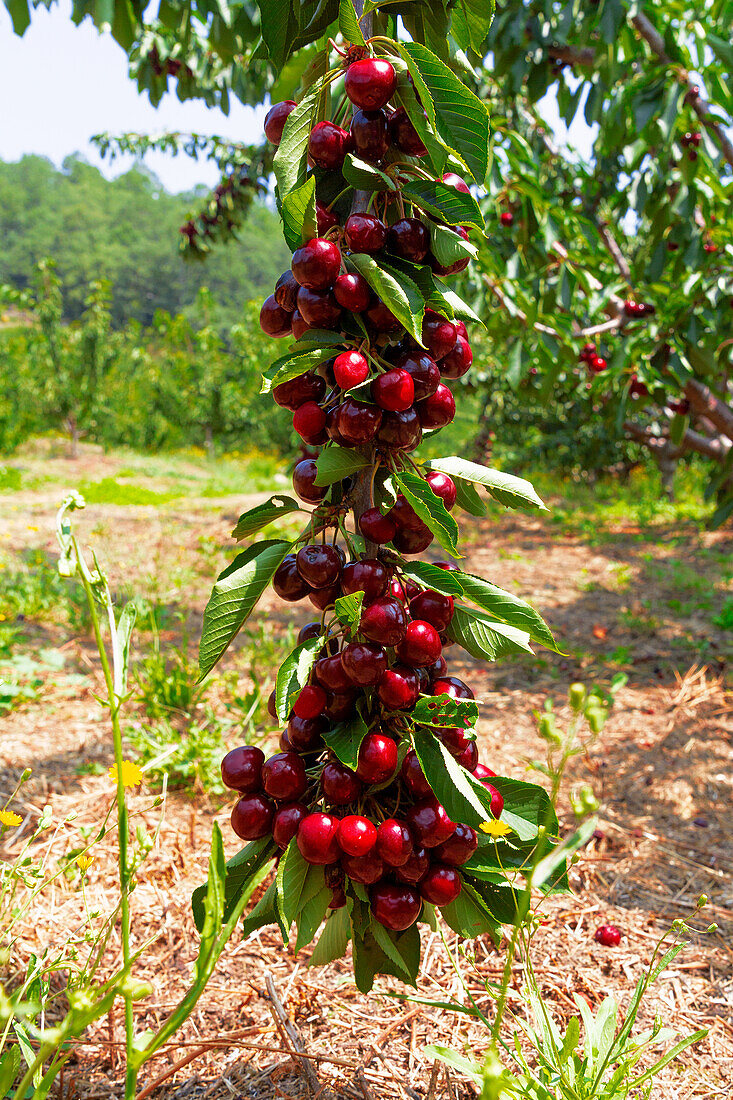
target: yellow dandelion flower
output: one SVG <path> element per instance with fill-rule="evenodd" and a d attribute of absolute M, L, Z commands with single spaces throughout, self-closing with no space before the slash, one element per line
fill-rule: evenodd
<path fill-rule="evenodd" d="M 11 811 L 3 810 L 0 813 L 0 824 L 1 824 L 7 827 L 16 827 L 22 824 L 23 818 L 19 815 Z"/>
<path fill-rule="evenodd" d="M 95 858 L 91 855 L 87 854 L 83 854 L 78 857 L 76 861 L 78 866 L 82 872 L 86 872 L 93 862 Z"/>
<path fill-rule="evenodd" d="M 479 827 L 481 831 L 495 839 L 505 837 L 514 830 L 506 823 L 495 819 L 482 822 Z"/>
<path fill-rule="evenodd" d="M 139 765 L 130 761 L 123 761 L 122 766 L 122 783 L 123 787 L 134 787 L 141 783 L 143 779 L 143 773 Z M 117 783 L 118 778 L 117 765 L 115 764 L 109 769 L 108 776 L 113 782 Z"/>
<path fill-rule="evenodd" d="M 26 530 L 30 531 L 35 532 L 39 530 L 38 526 L 32 525 L 28 525 Z"/>

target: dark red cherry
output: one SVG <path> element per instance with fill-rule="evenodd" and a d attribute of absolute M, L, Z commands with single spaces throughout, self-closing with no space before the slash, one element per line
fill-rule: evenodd
<path fill-rule="evenodd" d="M 337 214 L 327 206 L 317 200 L 316 203 L 316 212 L 317 230 L 319 237 L 323 237 L 329 229 L 339 225 L 339 219 Z"/>
<path fill-rule="evenodd" d="M 344 891 L 342 887 L 335 887 L 332 891 L 332 898 L 328 906 L 329 910 L 335 910 L 346 907 L 347 899 Z"/>
<path fill-rule="evenodd" d="M 621 931 L 616 925 L 610 924 L 604 924 L 599 927 L 594 934 L 595 941 L 607 947 L 614 947 L 619 945 L 621 941 Z"/>
<path fill-rule="evenodd" d="M 441 359 L 449 353 L 454 345 L 458 334 L 457 323 L 448 320 L 433 310 L 426 310 L 422 328 L 422 340 L 430 356 L 436 361 Z"/>
<path fill-rule="evenodd" d="M 435 393 L 440 383 L 440 369 L 432 357 L 426 353 L 416 350 L 403 355 L 398 359 L 397 367 L 407 372 L 412 377 L 414 389 L 414 400 L 419 402 Z"/>
<path fill-rule="evenodd" d="M 297 463 L 293 472 L 293 487 L 300 499 L 308 503 L 319 503 L 326 495 L 328 488 L 315 486 L 315 481 L 317 474 L 316 463 L 314 459 L 306 458 Z"/>
<path fill-rule="evenodd" d="M 241 746 L 232 750 L 225 755 L 221 763 L 221 773 L 223 782 L 228 788 L 236 790 L 244 794 L 259 790 L 262 785 L 261 779 L 262 767 L 265 757 L 261 749 L 255 746 Z"/>
<path fill-rule="evenodd" d="M 449 353 L 440 360 L 439 365 L 441 376 L 451 379 L 458 379 L 465 375 L 470 368 L 473 361 L 473 353 L 467 340 L 463 336 L 458 336 L 453 347 Z"/>
<path fill-rule="evenodd" d="M 301 822 L 309 813 L 308 809 L 304 804 L 297 802 L 283 804 L 274 814 L 272 825 L 272 834 L 276 844 L 284 850 L 297 833 Z"/>
<path fill-rule="evenodd" d="M 449 476 L 439 471 L 431 471 L 426 475 L 426 480 L 435 495 L 441 499 L 447 510 L 451 510 L 455 504 L 457 496 L 457 489 L 455 484 Z"/>
<path fill-rule="evenodd" d="M 361 312 L 369 307 L 372 297 L 369 285 L 359 273 L 345 273 L 338 276 L 333 285 L 333 293 L 339 305 L 351 312 Z"/>
<path fill-rule="evenodd" d="M 599 374 L 606 370 L 608 365 L 605 358 L 594 354 L 587 360 L 590 371 L 595 374 Z"/>
<path fill-rule="evenodd" d="M 350 133 L 357 156 L 370 163 L 375 163 L 381 160 L 386 154 L 389 148 L 389 133 L 387 116 L 384 110 L 377 110 L 371 111 L 359 110 L 354 113 L 350 128 Z"/>
<path fill-rule="evenodd" d="M 292 316 L 292 335 L 296 340 L 300 340 L 306 332 L 312 328 L 302 317 L 297 307 Z"/>
<path fill-rule="evenodd" d="M 430 248 L 430 234 L 424 223 L 415 218 L 403 218 L 393 224 L 389 229 L 387 235 L 387 246 L 390 251 L 407 260 L 414 263 L 421 263 L 427 255 Z"/>
<path fill-rule="evenodd" d="M 421 401 L 417 407 L 422 427 L 428 429 L 442 428 L 454 419 L 456 409 L 454 396 L 447 386 L 441 383 L 437 388 L 434 394 Z"/>
<path fill-rule="evenodd" d="M 405 822 L 391 818 L 383 821 L 378 827 L 376 837 L 376 845 L 377 851 L 383 861 L 391 867 L 403 867 L 413 852 L 413 844 L 410 832 Z"/>
<path fill-rule="evenodd" d="M 412 619 L 425 621 L 434 627 L 436 631 L 440 632 L 446 629 L 452 619 L 454 611 L 454 599 L 450 596 L 429 589 L 420 593 L 411 600 L 409 606 L 409 612 Z"/>
<path fill-rule="evenodd" d="M 341 579 L 342 589 L 345 594 L 352 594 L 361 590 L 364 594 L 364 604 L 367 605 L 383 596 L 387 590 L 389 579 L 389 575 L 385 566 L 377 558 L 365 558 L 358 561 L 350 562 L 344 567 Z"/>
<path fill-rule="evenodd" d="M 384 782 L 393 774 L 397 766 L 398 755 L 397 744 L 393 739 L 377 731 L 372 731 L 366 735 L 361 744 L 359 752 L 356 774 L 364 783 L 373 784 Z"/>
<path fill-rule="evenodd" d="M 404 638 L 408 625 L 404 606 L 398 601 L 389 596 L 385 596 L 373 601 L 362 613 L 358 630 L 371 641 L 390 646 L 395 646 Z"/>
<path fill-rule="evenodd" d="M 359 352 L 353 350 L 338 354 L 333 363 L 334 377 L 337 385 L 343 389 L 347 390 L 362 383 L 367 378 L 369 371 L 369 365 L 367 359 Z"/>
<path fill-rule="evenodd" d="M 370 643 L 351 642 L 342 650 L 341 657 L 343 666 L 352 683 L 361 686 L 373 686 L 377 685 L 387 666 L 386 655 L 383 646 Z"/>
<path fill-rule="evenodd" d="M 293 711 L 296 717 L 306 720 L 312 720 L 323 714 L 328 699 L 326 691 L 317 685 L 306 685 L 299 693 L 293 705 Z"/>
<path fill-rule="evenodd" d="M 407 812 L 406 816 L 408 825 L 421 846 L 428 848 L 435 847 L 448 839 L 452 834 L 455 828 L 455 823 L 451 821 L 444 807 L 434 798 L 429 798 L 417 803 Z"/>
<path fill-rule="evenodd" d="M 353 771 L 345 765 L 337 762 L 330 762 L 325 765 L 321 774 L 321 788 L 326 799 L 336 805 L 345 805 L 354 801 L 360 796 L 363 788 L 362 784 Z"/>
<path fill-rule="evenodd" d="M 351 63 L 346 71 L 344 87 L 349 100 L 358 107 L 368 110 L 375 110 L 385 106 L 394 93 L 396 86 L 396 73 L 391 63 L 383 59 L 368 57 Z"/>
<path fill-rule="evenodd" d="M 260 326 L 265 334 L 271 337 L 280 338 L 290 334 L 292 330 L 292 314 L 283 309 L 278 303 L 274 295 L 270 295 L 265 299 L 260 312 Z"/>
<path fill-rule="evenodd" d="M 421 553 L 429 547 L 433 541 L 433 537 L 432 533 L 424 524 L 418 530 L 406 529 L 398 530 L 392 541 L 393 545 L 400 553 L 413 555 Z"/>
<path fill-rule="evenodd" d="M 262 781 L 265 792 L 272 798 L 282 801 L 293 801 L 299 799 L 306 789 L 307 779 L 304 765 L 300 756 L 296 753 L 286 753 L 278 753 L 265 761 L 262 767 Z"/>
<path fill-rule="evenodd" d="M 395 874 L 398 879 L 412 885 L 417 885 L 428 871 L 430 864 L 430 858 L 427 850 L 423 847 L 416 847 L 405 863 L 396 869 Z"/>
<path fill-rule="evenodd" d="M 398 319 L 381 300 L 376 300 L 366 311 L 365 315 L 370 328 L 374 330 L 377 334 L 397 332 L 402 329 L 401 323 Z"/>
<path fill-rule="evenodd" d="M 288 740 L 293 750 L 297 752 L 310 752 L 322 746 L 322 734 L 329 725 L 323 716 L 318 716 L 311 718 L 303 718 L 294 714 L 289 720 L 287 730 Z"/>
<path fill-rule="evenodd" d="M 375 919 L 387 928 L 394 931 L 402 931 L 414 924 L 420 914 L 422 903 L 419 894 L 412 887 L 405 885 L 393 885 L 386 883 L 380 883 L 373 887 L 370 896 L 371 909 Z"/>
<path fill-rule="evenodd" d="M 395 412 L 384 412 L 381 424 L 376 436 L 376 441 L 379 447 L 389 452 L 406 451 L 413 451 L 419 444 L 422 437 L 422 429 L 418 414 L 414 407 L 410 406 L 406 410 Z"/>
<path fill-rule="evenodd" d="M 411 709 L 417 700 L 419 693 L 419 679 L 414 668 L 404 665 L 398 664 L 386 670 L 379 682 L 378 693 L 381 702 L 389 709 Z"/>
<path fill-rule="evenodd" d="M 292 314 L 296 307 L 296 300 L 298 284 L 290 269 L 281 275 L 276 284 L 274 295 L 276 302 L 287 312 Z"/>
<path fill-rule="evenodd" d="M 444 677 L 447 671 L 447 663 L 442 654 L 433 665 L 428 666 L 426 670 L 428 673 L 431 680 L 440 677 Z"/>
<path fill-rule="evenodd" d="M 467 744 L 465 748 L 456 758 L 458 763 L 467 770 L 472 772 L 478 763 L 479 755 L 477 745 L 472 741 Z"/>
<path fill-rule="evenodd" d="M 379 252 L 384 246 L 387 238 L 387 229 L 384 223 L 374 215 L 357 213 L 349 216 L 345 224 L 345 237 L 348 247 L 354 252 L 372 254 Z"/>
<path fill-rule="evenodd" d="M 470 859 L 476 850 L 478 843 L 477 835 L 474 829 L 467 825 L 458 823 L 452 836 L 446 841 L 439 845 L 435 851 L 435 856 L 437 860 L 444 864 L 455 867 L 462 866 Z"/>
<path fill-rule="evenodd" d="M 498 819 L 500 817 L 504 807 L 504 798 L 497 788 L 487 780 L 483 779 L 481 781 L 486 788 L 490 795 L 490 810 L 493 816 Z"/>
<path fill-rule="evenodd" d="M 393 143 L 401 151 L 410 156 L 421 157 L 427 155 L 427 150 L 404 108 L 400 107 L 389 118 L 390 135 Z"/>
<path fill-rule="evenodd" d="M 396 652 L 400 661 L 412 666 L 427 666 L 433 664 L 441 654 L 442 647 L 438 631 L 428 622 L 416 620 L 409 623 L 402 639 L 397 646 Z"/>
<path fill-rule="evenodd" d="M 457 898 L 461 890 L 461 882 L 460 875 L 454 867 L 437 863 L 431 866 L 420 883 L 419 889 L 422 897 L 430 903 L 439 907 L 446 906 Z"/>
<path fill-rule="evenodd" d="M 287 554 L 273 576 L 273 588 L 280 599 L 290 602 L 296 602 L 304 598 L 310 591 L 310 587 L 303 579 L 297 569 L 295 555 Z"/>
<path fill-rule="evenodd" d="M 276 694 L 274 689 L 268 697 L 267 707 L 268 713 L 273 719 L 277 719 L 276 698 Z"/>
<path fill-rule="evenodd" d="M 297 299 L 298 312 L 310 326 L 328 330 L 335 328 L 341 316 L 341 308 L 330 290 L 317 290 L 301 287 L 298 292 Z"/>
<path fill-rule="evenodd" d="M 240 839 L 250 841 L 270 834 L 274 811 L 274 804 L 261 793 L 252 793 L 240 798 L 233 808 L 231 816 L 231 825 L 234 832 Z"/>
<path fill-rule="evenodd" d="M 279 406 L 295 411 L 302 405 L 311 401 L 319 402 L 325 394 L 326 388 L 325 380 L 311 371 L 274 387 L 273 398 Z"/>
<path fill-rule="evenodd" d="M 335 863 L 341 854 L 337 842 L 338 818 L 326 813 L 311 813 L 302 820 L 298 829 L 297 838 L 297 845 L 304 859 L 311 864 L 320 865 Z"/>
<path fill-rule="evenodd" d="M 410 791 L 416 798 L 421 799 L 432 797 L 433 792 L 425 777 L 416 753 L 411 748 L 408 752 L 402 765 L 401 774 Z"/>
<path fill-rule="evenodd" d="M 365 539 L 379 545 L 383 545 L 392 540 L 397 530 L 397 525 L 390 517 L 381 513 L 378 508 L 371 508 L 362 513 L 359 522 L 359 529 Z"/>
<path fill-rule="evenodd" d="M 313 127 L 309 136 L 308 147 L 308 153 L 313 163 L 324 170 L 331 171 L 341 168 L 348 148 L 348 141 L 349 135 L 340 127 L 329 121 L 321 121 Z"/>
<path fill-rule="evenodd" d="M 325 442 L 327 438 L 325 434 L 326 414 L 322 408 L 315 402 L 307 402 L 295 411 L 293 417 L 293 428 L 305 442 L 311 445 L 319 445 Z"/>
<path fill-rule="evenodd" d="M 300 286 L 312 290 L 324 290 L 331 287 L 339 273 L 341 262 L 341 254 L 339 249 L 334 243 L 322 238 L 314 238 L 295 251 L 291 263 L 292 273 Z"/>
<path fill-rule="evenodd" d="M 352 688 L 353 683 L 344 670 L 340 654 L 319 659 L 314 666 L 315 675 L 320 684 L 330 691 L 335 692 L 344 692 Z"/>
<path fill-rule="evenodd" d="M 470 687 L 458 677 L 448 676 L 437 678 L 433 681 L 432 694 L 435 695 L 447 694 L 452 698 L 458 700 L 471 700 L 475 698 L 474 693 Z"/>
<path fill-rule="evenodd" d="M 337 581 L 341 573 L 342 567 L 342 559 L 336 547 L 328 545 L 312 544 L 301 548 L 296 555 L 296 565 L 301 575 L 311 588 L 319 589 L 331 585 Z"/>
<path fill-rule="evenodd" d="M 334 606 L 336 600 L 341 594 L 340 582 L 337 582 L 319 589 L 312 590 L 309 594 L 309 598 L 314 607 L 321 611 L 323 611 Z"/>
<path fill-rule="evenodd" d="M 338 432 L 348 445 L 356 446 L 369 442 L 376 434 L 381 423 L 382 412 L 378 407 L 362 403 L 350 398 L 346 398 L 339 407 L 337 423 Z"/>
<path fill-rule="evenodd" d="M 438 733 L 439 738 L 450 752 L 453 756 L 457 757 L 461 755 L 468 745 L 472 743 L 468 728 L 452 727 L 443 727 Z"/>
<path fill-rule="evenodd" d="M 406 410 L 412 406 L 415 395 L 414 385 L 411 375 L 406 371 L 398 368 L 394 368 L 378 376 L 371 384 L 371 395 L 376 404 L 382 409 L 395 412 Z"/>
<path fill-rule="evenodd" d="M 264 126 L 265 136 L 270 143 L 276 146 L 280 144 L 285 123 L 289 115 L 297 106 L 296 102 L 292 100 L 286 100 L 277 103 L 272 106 L 265 117 Z"/>
<path fill-rule="evenodd" d="M 511 227 L 514 223 L 514 216 L 512 212 L 508 211 L 505 211 L 500 214 L 500 222 L 502 226 L 507 227 Z"/>
<path fill-rule="evenodd" d="M 390 510 L 389 514 L 401 529 L 418 530 L 423 526 L 422 521 L 402 493 L 397 496 L 395 503 Z"/>
<path fill-rule="evenodd" d="M 455 173 L 449 172 L 442 176 L 442 182 L 447 185 L 453 187 L 457 190 L 464 193 L 469 194 L 470 190 L 465 181 Z"/>
<path fill-rule="evenodd" d="M 336 724 L 352 717 L 356 713 L 355 704 L 359 694 L 353 690 L 332 694 L 329 696 L 325 712 L 326 717 L 330 719 L 332 723 Z M 352 689 L 353 685 L 349 682 Z"/>
<path fill-rule="evenodd" d="M 366 885 L 370 885 L 379 881 L 384 876 L 384 864 L 375 849 L 362 856 L 343 855 L 341 859 L 341 865 L 347 876 L 355 882 Z"/>
<path fill-rule="evenodd" d="M 350 815 L 341 819 L 337 835 L 338 842 L 343 852 L 350 856 L 361 857 L 367 855 L 375 846 L 378 835 L 376 826 L 363 815 Z"/>

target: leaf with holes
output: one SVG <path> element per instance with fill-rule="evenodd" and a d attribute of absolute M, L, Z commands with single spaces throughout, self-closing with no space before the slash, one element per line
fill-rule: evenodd
<path fill-rule="evenodd" d="M 409 715 L 415 723 L 428 726 L 469 728 L 474 726 L 478 718 L 478 704 L 472 700 L 456 700 L 446 694 L 436 696 L 419 698 Z"/>

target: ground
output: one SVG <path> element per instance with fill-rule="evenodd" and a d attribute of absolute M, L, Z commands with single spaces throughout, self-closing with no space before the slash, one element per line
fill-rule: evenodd
<path fill-rule="evenodd" d="M 597 832 L 571 873 L 573 895 L 545 899 L 533 957 L 546 1000 L 561 1023 L 577 1012 L 573 994 L 579 994 L 595 1009 L 609 992 L 624 1006 L 660 935 L 678 918 L 689 917 L 702 892 L 710 903 L 693 921 L 698 930 L 716 921 L 716 931 L 696 936 L 650 993 L 642 1015 L 648 1024 L 657 1012 L 680 1036 L 705 1026 L 708 1036 L 662 1072 L 656 1095 L 673 1098 L 728 1096 L 733 1075 L 733 843 L 729 826 L 733 788 L 732 715 L 729 675 L 733 624 L 731 536 L 686 520 L 684 508 L 639 512 L 645 487 L 624 491 L 627 509 L 599 507 L 593 490 L 551 492 L 547 515 L 495 512 L 470 528 L 466 545 L 467 567 L 532 602 L 550 623 L 563 650 L 486 667 L 448 654 L 451 671 L 468 679 L 482 703 L 479 739 L 483 759 L 501 774 L 527 778 L 529 761 L 544 758 L 533 715 L 551 697 L 564 723 L 568 685 L 577 680 L 608 687 L 618 672 L 627 676 L 603 733 L 574 759 L 560 806 L 564 831 L 572 830 L 569 792 L 588 783 L 600 802 Z M 82 543 L 93 546 L 119 598 L 143 594 L 155 609 L 159 650 L 174 662 L 155 660 L 155 635 L 143 616 L 128 714 L 129 755 L 149 762 L 161 744 L 183 753 L 148 769 L 146 786 L 132 799 L 140 824 L 153 831 L 160 817 L 158 774 L 168 768 L 171 781 L 160 832 L 132 898 L 136 947 L 151 937 L 135 973 L 153 983 L 153 994 L 135 1007 L 140 1030 L 163 1020 L 186 990 L 198 944 L 190 909 L 190 891 L 204 879 L 213 819 L 221 824 L 229 853 L 239 847 L 228 829 L 226 800 L 210 786 L 220 748 L 261 732 L 262 702 L 292 631 L 310 616 L 301 606 L 285 611 L 268 596 L 210 688 L 196 695 L 191 664 L 211 579 L 231 555 L 232 521 L 266 489 L 283 488 L 262 463 L 232 459 L 215 469 L 196 456 L 152 460 L 85 450 L 75 463 L 42 448 L 19 457 L 5 473 L 0 571 L 0 722 L 0 800 L 5 801 L 26 766 L 34 773 L 16 802 L 29 832 L 48 803 L 56 825 L 32 850 L 64 871 L 19 922 L 19 958 L 75 937 L 82 958 L 85 915 L 110 912 L 115 898 L 114 836 L 99 842 L 84 882 L 73 860 L 85 828 L 98 824 L 110 806 L 112 749 L 105 715 L 94 697 L 103 691 L 100 667 L 78 592 L 54 576 L 54 511 L 65 489 L 81 485 L 90 503 L 75 523 Z M 481 1058 L 488 1035 L 474 1020 L 387 996 L 406 990 L 390 978 L 366 998 L 354 988 L 348 960 L 308 970 L 309 948 L 296 958 L 269 928 L 244 942 L 233 939 L 183 1034 L 146 1068 L 139 1097 L 296 1097 L 319 1094 L 375 1098 L 472 1095 L 470 1087 L 454 1072 L 432 1078 L 426 1043 L 443 1043 Z M 121 1009 L 83 1037 L 65 1070 L 64 1097 L 120 1096 Z M 441 1001 L 464 994 L 438 934 L 428 934 L 417 995 Z M 480 941 L 458 959 L 462 978 L 485 1004 L 482 982 L 499 979 L 504 953 Z M 624 932 L 619 948 L 604 948 L 592 938 L 597 926 L 610 920 Z M 514 974 L 507 1028 L 521 1015 L 522 962 Z M 268 974 L 293 1023 L 289 1031 L 274 1019 Z M 104 955 L 103 973 L 119 963 L 120 945 L 115 931 Z M 300 1036 L 316 1077 L 292 1056 L 293 1035 Z M 17 834 L 13 838 L 0 853 L 6 860 L 17 852 Z"/>

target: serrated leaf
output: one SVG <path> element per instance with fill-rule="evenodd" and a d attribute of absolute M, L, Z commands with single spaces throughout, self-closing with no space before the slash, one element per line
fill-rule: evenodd
<path fill-rule="evenodd" d="M 298 26 L 297 18 L 290 5 L 281 3 L 280 0 L 258 0 L 258 5 L 260 12 L 260 31 L 271 61 L 276 70 L 280 68 L 290 52 L 294 38 L 297 34 Z"/>
<path fill-rule="evenodd" d="M 452 290 L 447 289 L 443 291 L 443 297 L 451 310 L 454 318 L 466 322 L 478 324 L 485 328 L 484 322 L 467 303 L 463 300 Z"/>
<path fill-rule="evenodd" d="M 476 575 L 461 573 L 459 577 L 464 596 L 472 601 L 492 616 L 511 626 L 519 628 L 522 632 L 526 632 L 531 639 L 559 653 L 559 651 L 551 631 L 538 612 L 522 599 L 496 586 Z"/>
<path fill-rule="evenodd" d="M 445 808 L 452 820 L 470 825 L 475 829 L 492 818 L 490 806 L 491 797 L 485 786 L 457 762 L 443 744 L 431 733 L 425 730 L 416 730 L 414 737 L 414 747 L 425 776 L 437 799 Z"/>
<path fill-rule="evenodd" d="M 315 201 L 315 190 L 316 184 L 315 177 L 311 176 L 302 184 L 291 191 L 283 198 L 280 209 L 283 225 L 283 233 L 287 244 L 293 252 L 311 239 L 317 236 L 317 223 Z"/>
<path fill-rule="evenodd" d="M 491 777 L 490 782 L 501 794 L 504 799 L 504 808 L 501 814 L 501 820 L 511 826 L 519 841 L 528 842 L 537 840 L 539 826 L 543 824 L 549 837 L 556 837 L 558 832 L 558 823 L 554 808 L 546 790 L 538 785 L 505 777 Z"/>
<path fill-rule="evenodd" d="M 297 918 L 297 935 L 294 950 L 296 955 L 304 947 L 311 943 L 318 929 L 325 918 L 333 895 L 333 890 L 325 885 L 305 903 Z"/>
<path fill-rule="evenodd" d="M 324 643 L 324 636 L 318 636 L 308 639 L 294 649 L 281 665 L 277 673 L 275 691 L 277 715 L 281 722 L 288 722 L 293 703 L 302 688 L 307 684 L 311 670 Z"/>
<path fill-rule="evenodd" d="M 397 183 L 384 172 L 374 166 L 348 153 L 345 158 L 342 173 L 345 180 L 357 189 L 373 191 L 397 191 Z"/>
<path fill-rule="evenodd" d="M 422 93 L 422 102 L 419 101 L 414 88 L 408 83 L 399 82 L 394 97 L 395 104 L 404 108 L 411 122 L 427 151 L 429 161 L 436 175 L 443 175 L 448 157 L 448 151 L 435 135 L 434 131 L 431 127 L 431 122 L 434 127 L 434 110 L 429 121 L 421 102 L 428 103 L 432 111 L 432 102 L 426 88 Z"/>
<path fill-rule="evenodd" d="M 428 562 L 403 560 L 400 566 L 401 570 L 413 579 L 443 594 L 459 597 L 463 595 L 463 588 L 459 578 L 461 574 L 455 570 L 446 570 Z"/>
<path fill-rule="evenodd" d="M 332 912 L 326 921 L 323 931 L 308 963 L 309 966 L 316 966 L 325 965 L 337 959 L 342 959 L 345 955 L 350 936 L 350 928 L 348 914 L 346 906 Z"/>
<path fill-rule="evenodd" d="M 277 898 L 276 905 L 280 918 L 280 923 L 284 941 L 287 942 L 287 934 L 293 922 L 310 900 L 322 890 L 324 883 L 324 867 L 308 863 L 301 854 L 294 837 L 279 862 L 276 879 Z"/>
<path fill-rule="evenodd" d="M 343 479 L 365 468 L 370 464 L 368 459 L 354 450 L 331 445 L 322 451 L 316 462 L 317 471 L 315 483 L 318 486 L 326 486 Z"/>
<path fill-rule="evenodd" d="M 364 591 L 358 591 L 354 593 L 339 597 L 335 601 L 335 614 L 340 623 L 352 634 L 357 628 L 361 618 L 364 595 Z"/>
<path fill-rule="evenodd" d="M 232 537 L 239 541 L 249 537 L 276 520 L 288 514 L 301 510 L 297 501 L 287 496 L 275 494 L 267 501 L 249 510 L 241 515 L 232 533 Z"/>
<path fill-rule="evenodd" d="M 454 614 L 446 632 L 451 639 L 461 645 L 466 651 L 479 660 L 493 661 L 510 654 L 518 654 L 522 652 L 532 652 L 527 632 L 494 620 L 484 614 L 469 607 L 456 605 L 454 609 Z"/>
<path fill-rule="evenodd" d="M 221 920 L 227 921 L 244 891 L 253 890 L 260 872 L 265 869 L 275 854 L 276 847 L 270 835 L 250 843 L 227 862 L 225 870 L 224 893 L 224 902 Z M 192 891 L 192 909 L 195 923 L 199 932 L 203 930 L 205 918 L 205 901 L 207 894 L 208 882 Z"/>
<path fill-rule="evenodd" d="M 509 508 L 528 507 L 533 509 L 548 510 L 535 491 L 531 483 L 521 478 L 468 461 L 457 456 L 432 460 L 428 463 L 429 467 L 483 486 L 496 501 Z"/>
<path fill-rule="evenodd" d="M 281 540 L 258 542 L 239 555 L 218 577 L 205 609 L 199 649 L 200 678 L 205 677 L 218 662 L 253 610 L 283 559 L 290 550 L 291 544 Z"/>
<path fill-rule="evenodd" d="M 353 4 L 352 0 L 340 0 L 338 17 L 339 29 L 345 41 L 350 44 L 359 45 L 364 45 L 365 41 L 358 17 Z"/>
<path fill-rule="evenodd" d="M 452 11 L 452 21 L 451 30 L 462 49 L 466 50 L 469 46 L 477 53 L 481 53 L 483 44 L 489 31 L 495 10 L 495 0 L 458 0 Z"/>
<path fill-rule="evenodd" d="M 325 347 L 319 347 L 305 352 L 283 356 L 274 361 L 263 374 L 260 394 L 270 393 L 274 388 L 282 383 L 298 377 L 333 356 L 333 348 Z"/>
<path fill-rule="evenodd" d="M 320 96 L 320 88 L 316 85 L 304 97 L 299 104 L 289 115 L 284 127 L 281 141 L 273 160 L 273 166 L 277 183 L 280 202 L 284 201 L 287 195 L 305 181 L 307 170 L 307 149 L 310 132 L 316 121 Z M 287 8 L 277 0 L 273 2 L 282 9 Z"/>
<path fill-rule="evenodd" d="M 474 726 L 478 718 L 478 704 L 472 700 L 457 700 L 446 694 L 428 697 L 420 696 L 409 716 L 417 724 L 429 726 L 470 728 Z"/>
<path fill-rule="evenodd" d="M 467 938 L 475 938 L 480 935 L 489 933 L 497 944 L 500 938 L 500 923 L 492 914 L 476 890 L 463 879 L 461 892 L 455 900 L 448 905 L 441 907 L 441 914 L 446 922 L 454 931 Z"/>
<path fill-rule="evenodd" d="M 439 497 L 433 493 L 428 483 L 418 474 L 407 471 L 394 472 L 394 481 L 416 513 L 438 540 L 441 546 L 454 556 L 459 556 L 457 545 L 459 531 L 456 521 Z"/>
<path fill-rule="evenodd" d="M 371 926 L 371 931 L 377 944 L 384 953 L 394 964 L 404 981 L 411 985 L 415 984 L 419 968 L 420 952 L 420 936 L 416 924 L 401 933 L 392 932 L 375 920 Z"/>
<path fill-rule="evenodd" d="M 442 266 L 449 266 L 468 257 L 476 257 L 478 250 L 470 241 L 466 241 L 452 229 L 436 222 L 430 222 L 431 252 Z"/>
<path fill-rule="evenodd" d="M 369 730 L 360 712 L 357 711 L 350 721 L 341 723 L 323 733 L 323 739 L 327 745 L 335 754 L 340 762 L 353 769 L 357 766 L 360 745 Z"/>
<path fill-rule="evenodd" d="M 362 253 L 351 253 L 346 259 L 346 265 L 363 276 L 377 295 L 411 335 L 422 347 L 422 321 L 424 313 L 424 300 L 416 284 L 395 267 L 390 268 L 385 262 L 378 263 L 372 257 Z"/>
<path fill-rule="evenodd" d="M 426 212 L 440 217 L 449 225 L 464 225 L 471 226 L 483 231 L 484 227 L 484 219 L 477 202 L 471 194 L 467 194 L 439 181 L 423 180 L 403 181 L 401 188 L 403 198 L 414 203 Z"/>

